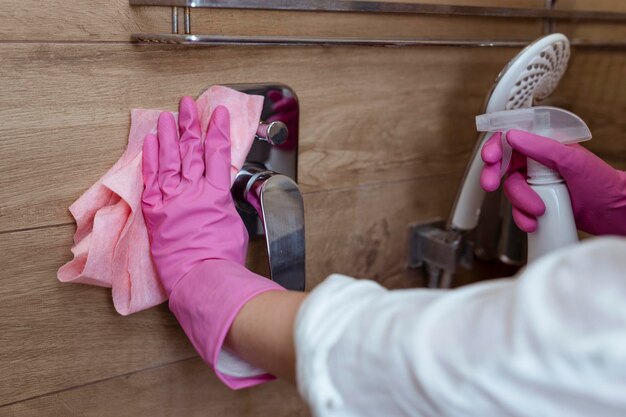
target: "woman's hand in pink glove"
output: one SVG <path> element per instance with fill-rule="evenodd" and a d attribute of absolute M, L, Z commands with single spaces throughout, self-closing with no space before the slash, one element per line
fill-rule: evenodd
<path fill-rule="evenodd" d="M 210 120 L 204 150 L 201 138 L 201 132 L 195 100 L 185 96 L 180 103 L 178 124 L 170 112 L 162 112 L 158 121 L 158 137 L 149 134 L 144 141 L 143 169 L 145 188 L 142 200 L 143 210 L 150 236 L 153 259 L 164 287 L 169 295 L 178 281 L 198 264 L 209 259 L 229 260 L 240 264 L 244 263 L 248 239 L 247 231 L 235 208 L 230 192 L 230 117 L 227 109 L 221 105 L 214 110 Z"/>
<path fill-rule="evenodd" d="M 513 216 L 517 225 L 526 232 L 534 232 L 537 227 L 537 217 L 542 215 L 545 210 L 545 206 L 539 197 L 526 182 L 525 167 L 526 157 L 533 159 L 554 170 L 558 171 L 563 178 L 569 190 L 577 226 L 581 230 L 595 235 L 611 234 L 626 235 L 626 173 L 613 168 L 601 159 L 580 145 L 563 145 L 551 139 L 518 130 L 512 130 L 507 133 L 507 141 L 514 150 L 512 160 L 504 180 L 504 192 L 513 205 Z M 498 188 L 500 181 L 500 170 L 502 158 L 502 145 L 499 133 L 494 135 L 483 145 L 482 156 L 485 165 L 481 178 L 481 185 L 487 191 L 493 191 Z"/>
<path fill-rule="evenodd" d="M 254 385 L 272 379 L 270 375 L 251 366 L 223 347 L 225 339 L 235 319 L 244 305 L 257 296 L 268 291 L 283 290 L 279 285 L 246 269 L 244 265 L 248 237 L 244 225 L 235 208 L 230 192 L 230 118 L 228 110 L 220 105 L 213 110 L 203 150 L 197 107 L 193 98 L 186 97 L 181 100 L 178 125 L 171 113 L 162 113 L 159 118 L 157 136 L 149 135 L 145 138 L 143 150 L 143 174 L 145 189 L 142 198 L 142 206 L 150 239 L 153 260 L 162 283 L 169 297 L 169 306 L 192 343 L 204 361 L 213 366 L 219 378 L 232 389 Z"/>

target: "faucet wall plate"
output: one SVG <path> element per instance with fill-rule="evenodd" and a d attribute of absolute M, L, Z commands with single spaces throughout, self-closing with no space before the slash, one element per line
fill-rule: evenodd
<path fill-rule="evenodd" d="M 290 178 L 297 184 L 298 143 L 299 119 L 299 103 L 295 92 L 288 86 L 277 83 L 260 83 L 258 84 L 228 84 L 227 86 L 247 94 L 260 95 L 264 97 L 264 103 L 261 115 L 261 121 L 268 123 L 280 121 L 287 127 L 287 137 L 279 144 L 273 144 L 263 140 L 255 140 L 244 164 L 244 170 L 252 168 L 281 174 Z M 235 198 L 237 208 L 251 237 L 265 236 L 265 228 L 255 209 L 242 198 Z"/>
<path fill-rule="evenodd" d="M 264 97 L 264 101 L 259 128 L 250 151 L 241 169 L 236 176 L 232 191 L 238 210 L 251 237 L 265 237 L 271 279 L 289 290 L 304 291 L 306 286 L 305 267 L 305 241 L 304 204 L 297 182 L 298 135 L 299 109 L 297 97 L 289 87 L 279 84 L 238 84 L 228 86 L 247 94 L 260 95 Z"/>

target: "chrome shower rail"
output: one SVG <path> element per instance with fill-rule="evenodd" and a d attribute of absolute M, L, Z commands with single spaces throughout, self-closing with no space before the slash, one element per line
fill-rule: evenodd
<path fill-rule="evenodd" d="M 579 21 L 583 20 L 602 21 L 614 23 L 626 23 L 626 13 L 559 10 L 549 7 L 544 9 L 465 6 L 392 2 L 339 0 L 143 0 L 129 0 L 131 6 L 155 6 L 172 8 L 172 34 L 132 34 L 131 41 L 145 43 L 198 45 L 251 45 L 274 46 L 322 46 L 345 45 L 368 46 L 449 46 L 472 47 L 519 47 L 525 45 L 532 40 L 489 40 L 402 38 L 391 39 L 381 38 L 335 38 L 279 36 L 230 36 L 191 34 L 191 8 L 198 8 L 322 12 L 421 15 L 438 15 L 542 20 L 547 23 L 558 21 Z M 573 40 L 571 45 L 581 47 L 625 49 L 626 41 L 604 42 Z M 179 34 L 178 15 L 179 7 L 184 8 L 184 34 Z"/>
<path fill-rule="evenodd" d="M 396 47 L 419 46 L 443 46 L 466 47 L 525 47 L 531 40 L 441 40 L 414 38 L 416 39 L 377 39 L 355 38 L 327 38 L 305 37 L 273 36 L 236 36 L 214 35 L 168 34 L 135 34 L 131 36 L 133 41 L 144 43 L 177 44 L 188 45 L 221 46 L 228 45 L 251 46 L 375 46 Z M 579 47 L 606 49 L 619 49 L 626 48 L 626 44 L 622 43 L 583 41 L 573 40 L 570 45 Z"/>
<path fill-rule="evenodd" d="M 340 0 L 179 0 L 130 0 L 130 4 L 136 6 L 152 6 L 202 8 L 239 9 L 262 10 L 303 11 L 332 12 L 375 13 L 408 14 L 423 14 L 498 17 L 538 19 L 546 18 L 558 20 L 598 20 L 626 22 L 626 13 L 619 13 L 588 11 L 577 11 L 550 9 L 490 7 L 393 2 Z"/>
<path fill-rule="evenodd" d="M 409 39 L 376 39 L 354 38 L 329 38 L 270 36 L 235 36 L 213 35 L 153 34 L 133 34 L 133 40 L 140 42 L 155 42 L 167 44 L 203 45 L 212 46 L 226 45 L 289 46 L 339 46 L 343 45 L 360 46 L 393 46 L 397 47 L 404 46 L 460 46 L 465 47 L 484 46 L 519 47 L 527 45 L 529 41 L 487 41 L 479 40 L 475 41 L 451 40 Z"/>

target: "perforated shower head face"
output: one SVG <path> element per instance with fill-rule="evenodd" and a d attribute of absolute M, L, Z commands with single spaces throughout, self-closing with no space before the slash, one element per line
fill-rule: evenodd
<path fill-rule="evenodd" d="M 565 42 L 556 42 L 545 48 L 527 65 L 526 69 L 519 77 L 509 95 L 509 99 L 506 105 L 507 110 L 529 107 L 534 103 L 537 103 L 549 96 L 555 89 L 566 69 L 570 54 L 569 49 L 569 44 Z"/>
<path fill-rule="evenodd" d="M 569 40 L 563 34 L 551 34 L 535 41 L 519 53 L 516 57 L 511 60 L 499 75 L 487 101 L 485 112 L 491 112 L 531 107 L 550 95 L 555 89 L 566 70 L 570 54 Z"/>

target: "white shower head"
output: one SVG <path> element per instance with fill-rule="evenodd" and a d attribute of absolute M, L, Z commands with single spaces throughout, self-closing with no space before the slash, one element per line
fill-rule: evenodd
<path fill-rule="evenodd" d="M 484 113 L 530 107 L 540 102 L 552 93 L 566 70 L 570 52 L 569 40 L 566 36 L 557 33 L 543 37 L 535 41 L 525 48 L 510 61 L 499 74 L 486 100 Z M 483 165 L 480 153 L 483 143 L 487 138 L 487 134 L 481 134 L 469 164 L 452 211 L 449 226 L 454 229 L 466 231 L 472 230 L 477 226 L 481 208 L 484 198 L 484 192 L 480 186 L 480 176 Z"/>
<path fill-rule="evenodd" d="M 566 36 L 557 33 L 546 36 L 534 42 L 524 49 L 505 66 L 498 76 L 488 97 L 485 107 L 485 113 L 531 107 L 547 97 L 553 92 L 566 70 L 570 54 L 569 42 Z"/>

